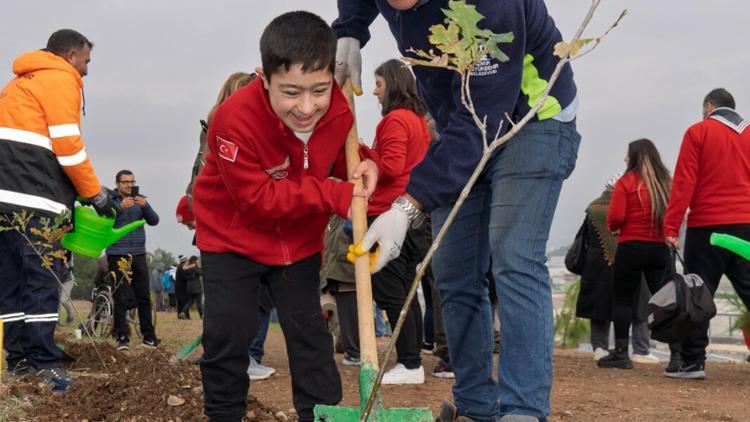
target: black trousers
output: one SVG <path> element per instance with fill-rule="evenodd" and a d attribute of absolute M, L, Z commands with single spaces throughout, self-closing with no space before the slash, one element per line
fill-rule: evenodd
<path fill-rule="evenodd" d="M 27 359 L 30 364 L 37 369 L 60 367 L 63 355 L 54 342 L 54 333 L 58 318 L 60 286 L 58 282 L 50 271 L 42 267 L 42 260 L 17 231 L 0 231 L 0 319 L 4 320 L 4 348 L 7 352 L 7 368 L 12 369 L 21 359 Z M 25 234 L 35 242 L 46 242 L 33 234 L 30 230 L 42 228 L 38 217 L 33 217 L 28 223 Z M 51 269 L 59 278 L 63 277 L 63 265 L 61 259 L 53 259 Z M 61 248 L 57 242 L 45 253 Z M 0 215 L 12 220 L 13 216 L 9 214 Z"/>
<path fill-rule="evenodd" d="M 189 311 L 193 304 L 195 304 L 198 310 L 200 316 L 202 319 L 204 312 L 203 302 L 202 298 L 203 294 L 199 293 L 197 294 L 189 294 L 188 299 L 183 308 L 181 312 L 187 315 Z"/>
<path fill-rule="evenodd" d="M 745 240 L 750 240 L 750 224 L 692 228 L 687 229 L 685 240 L 685 257 L 686 272 L 698 274 L 713 294 L 716 292 L 722 275 L 725 274 L 746 306 L 750 305 L 750 262 L 728 250 L 710 245 L 709 239 L 712 232 L 723 233 L 732 235 Z M 705 362 L 706 357 L 706 347 L 709 343 L 708 332 L 709 322 L 695 330 L 682 344 L 682 359 L 688 364 Z"/>
<path fill-rule="evenodd" d="M 246 372 L 249 362 L 248 349 L 256 332 L 260 284 L 266 284 L 276 308 L 286 344 L 291 374 L 293 403 L 301 421 L 313 421 L 313 409 L 316 404 L 336 405 L 342 398 L 341 379 L 334 361 L 333 340 L 324 323 L 319 300 L 319 284 L 320 254 L 315 255 L 288 266 L 270 266 L 261 264 L 235 254 L 202 252 L 205 300 L 202 343 L 204 350 L 201 368 L 204 391 L 205 413 L 211 421 L 241 421 L 245 413 L 249 381 Z"/>
<path fill-rule="evenodd" d="M 116 336 L 128 337 L 129 329 L 127 322 L 127 312 L 129 303 L 132 299 L 130 288 L 135 298 L 140 326 L 144 340 L 152 340 L 156 338 L 152 318 L 152 311 L 149 288 L 149 273 L 145 255 L 134 255 L 132 259 L 131 269 L 133 276 L 129 287 L 124 279 L 113 294 L 114 304 L 114 328 Z M 107 255 L 108 263 L 110 271 L 115 271 L 117 280 L 122 280 L 122 275 L 118 267 L 118 262 L 121 258 L 127 259 L 132 255 Z"/>
<path fill-rule="evenodd" d="M 391 328 L 395 330 L 398 319 L 413 280 L 416 274 L 416 266 L 423 255 L 417 238 L 418 234 L 416 230 L 409 230 L 402 246 L 401 254 L 380 271 L 372 275 L 372 285 L 373 297 L 378 306 L 386 312 Z M 414 369 L 421 366 L 421 347 L 423 340 L 423 327 L 421 310 L 418 300 L 413 300 L 409 309 L 400 334 L 396 341 L 397 361 L 409 369 Z"/>
<path fill-rule="evenodd" d="M 340 334 L 343 348 L 345 353 L 350 357 L 359 358 L 360 356 L 358 317 L 358 309 L 356 295 L 356 290 L 349 292 L 337 292 L 333 295 L 336 303 L 336 308 L 338 312 L 338 318 L 340 329 Z"/>
<path fill-rule="evenodd" d="M 626 241 L 618 245 L 614 263 L 613 276 L 614 301 L 613 318 L 615 329 L 615 339 L 628 339 L 630 328 L 633 318 L 633 308 L 644 276 L 651 294 L 655 293 L 661 286 L 672 264 L 669 248 L 663 243 L 632 241 Z"/>

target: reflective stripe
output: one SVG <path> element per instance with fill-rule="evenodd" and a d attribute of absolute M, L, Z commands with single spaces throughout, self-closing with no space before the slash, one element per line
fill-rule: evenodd
<path fill-rule="evenodd" d="M 71 166 L 79 164 L 83 162 L 87 159 L 87 155 L 84 147 L 79 152 L 72 155 L 64 156 L 58 156 L 57 159 L 61 166 Z"/>
<path fill-rule="evenodd" d="M 59 313 L 48 313 L 46 314 L 26 315 L 26 323 L 45 322 L 56 322 L 59 318 Z"/>
<path fill-rule="evenodd" d="M 2 321 L 5 323 L 20 321 L 21 321 L 25 320 L 25 316 L 23 315 L 19 316 L 7 318 L 3 318 Z"/>
<path fill-rule="evenodd" d="M 49 126 L 48 128 L 50 136 L 52 139 L 71 136 L 80 136 L 80 130 L 77 124 L 64 124 L 62 125 Z"/>
<path fill-rule="evenodd" d="M 51 151 L 52 149 L 51 142 L 49 138 L 43 135 L 34 132 L 18 129 L 4 127 L 0 127 L 0 139 L 18 142 L 33 145 L 47 149 Z"/>
<path fill-rule="evenodd" d="M 28 323 L 50 322 L 57 322 L 59 319 L 59 317 L 54 317 L 38 318 L 34 319 L 27 317 L 25 322 Z"/>
<path fill-rule="evenodd" d="M 8 321 L 10 318 L 15 318 L 21 316 L 21 317 L 25 315 L 24 314 L 23 312 L 18 312 L 16 313 L 12 313 L 4 314 L 0 315 L 0 320 Z"/>
<path fill-rule="evenodd" d="M 51 212 L 57 214 L 59 214 L 69 209 L 65 205 L 43 197 L 5 190 L 0 189 L 0 202 L 9 204 L 38 209 Z"/>
<path fill-rule="evenodd" d="M 26 315 L 28 319 L 34 318 L 51 317 L 55 317 L 59 316 L 59 313 L 55 312 L 57 313 L 38 314 L 28 314 Z"/>

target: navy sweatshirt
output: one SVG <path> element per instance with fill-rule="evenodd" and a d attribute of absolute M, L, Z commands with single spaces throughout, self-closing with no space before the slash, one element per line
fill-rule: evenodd
<path fill-rule="evenodd" d="M 483 59 L 472 72 L 470 86 L 475 107 L 480 118 L 487 116 L 488 136 L 493 137 L 506 112 L 516 121 L 525 115 L 535 104 L 559 60 L 553 53 L 554 45 L 562 39 L 542 0 L 469 0 L 485 18 L 478 25 L 497 33 L 514 32 L 514 41 L 500 47 L 511 59 L 503 64 L 492 58 Z M 420 94 L 436 121 L 441 141 L 433 144 L 422 162 L 413 169 L 407 190 L 427 211 L 455 202 L 481 157 L 483 150 L 481 135 L 470 114 L 461 103 L 459 74 L 450 70 L 415 66 L 414 70 Z M 339 16 L 332 26 L 338 37 L 354 37 L 364 46 L 370 37 L 368 28 L 379 13 L 386 19 L 402 54 L 414 56 L 405 50 L 412 48 L 427 51 L 436 49 L 428 43 L 429 26 L 444 22 L 445 17 L 440 8 L 448 8 L 448 0 L 431 0 L 411 10 L 399 12 L 388 5 L 387 0 L 338 0 Z M 574 101 L 576 92 L 572 69 L 566 65 L 543 107 L 535 116 L 535 120 L 550 119 Z M 510 126 L 505 120 L 500 134 L 506 133 Z"/>
<path fill-rule="evenodd" d="M 146 239 L 145 228 L 142 226 L 124 236 L 112 245 L 106 249 L 107 255 L 142 255 L 146 253 L 146 249 L 145 245 Z M 159 221 L 159 217 L 148 202 L 144 208 L 136 205 L 123 209 L 117 213 L 114 227 L 119 228 L 137 220 L 144 219 L 148 225 L 153 226 L 157 225 Z M 122 202 L 123 198 L 117 190 L 112 190 L 111 194 L 114 201 L 118 206 Z"/>

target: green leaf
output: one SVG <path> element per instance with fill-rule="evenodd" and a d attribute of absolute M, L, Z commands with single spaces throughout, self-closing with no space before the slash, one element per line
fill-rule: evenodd
<path fill-rule="evenodd" d="M 511 43 L 514 39 L 514 34 L 511 32 L 500 34 L 492 34 L 486 44 L 489 55 L 494 58 L 501 62 L 506 62 L 511 59 L 500 49 L 499 44 L 502 43 Z"/>
<path fill-rule="evenodd" d="M 446 23 L 453 22 L 460 28 L 462 37 L 466 37 L 487 36 L 484 31 L 478 28 L 478 22 L 485 18 L 485 17 L 476 10 L 476 6 L 467 4 L 462 0 L 451 0 L 449 3 L 449 9 L 442 9 L 446 17 Z"/>

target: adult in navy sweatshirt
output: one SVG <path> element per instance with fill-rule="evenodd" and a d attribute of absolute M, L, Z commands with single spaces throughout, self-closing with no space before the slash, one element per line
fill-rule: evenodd
<path fill-rule="evenodd" d="M 566 65 L 543 106 L 524 129 L 493 155 L 434 258 L 433 269 L 443 303 L 446 333 L 457 383 L 453 386 L 454 403 L 444 402 L 447 411 L 479 421 L 494 421 L 507 415 L 523 415 L 533 420 L 544 420 L 550 411 L 549 401 L 552 371 L 552 304 L 545 253 L 551 223 L 563 181 L 570 175 L 575 164 L 580 137 L 576 130 L 577 93 L 571 68 Z M 482 137 L 467 109 L 461 103 L 459 73 L 439 68 L 414 67 L 420 93 L 437 123 L 441 142 L 433 144 L 422 162 L 413 169 L 404 197 L 398 199 L 373 224 L 356 252 L 363 253 L 376 242 L 381 247 L 375 267 L 376 271 L 397 255 L 408 227 L 420 223 L 420 210 L 432 213 L 433 234 L 437 234 L 483 153 Z M 514 41 L 501 47 L 511 60 L 502 63 L 487 56 L 472 70 L 471 89 L 473 102 L 480 118 L 487 116 L 488 134 L 505 133 L 509 128 L 506 113 L 516 122 L 537 103 L 559 59 L 553 55 L 554 45 L 562 39 L 542 0 L 499 0 L 495 1 L 470 1 L 485 18 L 478 25 L 497 33 L 514 32 Z M 350 75 L 356 86 L 360 79 L 361 48 L 370 38 L 368 27 L 379 14 L 385 18 L 402 54 L 409 55 L 408 49 L 435 50 L 428 42 L 430 25 L 444 23 L 448 0 L 338 0 L 339 17 L 332 25 L 338 36 L 337 77 L 341 80 Z M 484 275 L 490 264 L 501 306 L 502 336 L 498 381 L 492 379 L 492 314 Z"/>
<path fill-rule="evenodd" d="M 115 271 L 120 284 L 113 294 L 115 303 L 114 324 L 118 350 L 127 350 L 129 346 L 129 330 L 126 317 L 127 309 L 137 306 L 140 326 L 143 337 L 143 345 L 150 348 L 155 347 L 159 344 L 152 321 L 152 310 L 149 287 L 149 273 L 146 258 L 146 237 L 144 227 L 139 227 L 106 249 L 109 271 Z M 134 174 L 129 170 L 121 170 L 116 175 L 116 188 L 112 193 L 113 200 L 120 210 L 117 214 L 114 227 L 118 228 L 138 220 L 144 219 L 148 225 L 153 226 L 158 224 L 159 218 L 144 196 L 137 193 L 134 189 L 136 182 Z M 124 279 L 120 271 L 119 263 L 122 258 L 129 261 L 132 274 L 129 282 Z"/>

